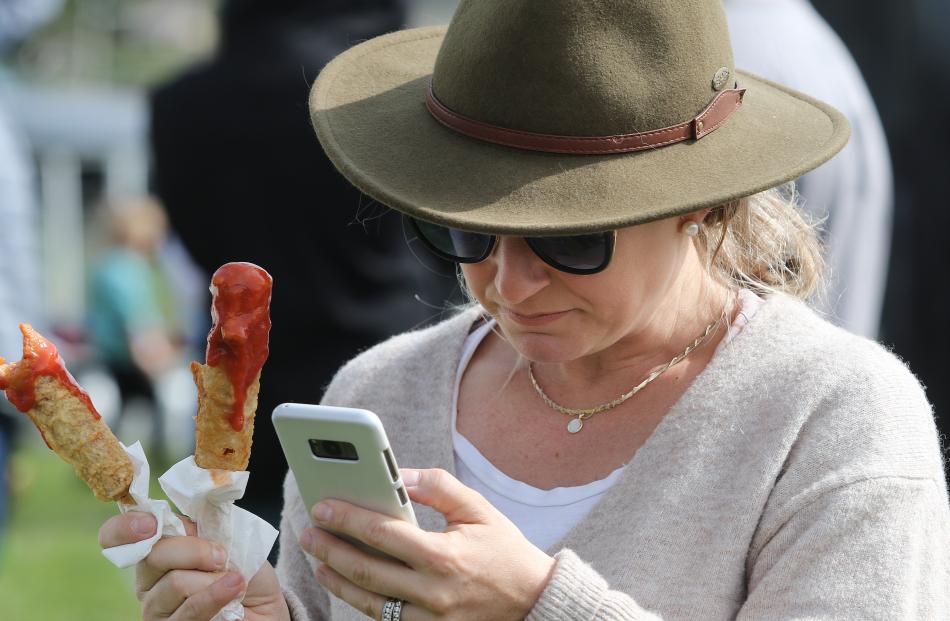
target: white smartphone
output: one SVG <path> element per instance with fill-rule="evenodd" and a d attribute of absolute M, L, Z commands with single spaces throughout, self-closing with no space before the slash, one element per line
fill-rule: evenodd
<path fill-rule="evenodd" d="M 274 408 L 272 418 L 282 449 L 308 511 L 318 502 L 327 498 L 338 499 L 418 525 L 413 510 L 381 421 L 373 412 L 363 409 L 305 404 L 285 403 Z M 371 554 L 389 558 L 386 554 L 344 534 L 325 529 Z"/>

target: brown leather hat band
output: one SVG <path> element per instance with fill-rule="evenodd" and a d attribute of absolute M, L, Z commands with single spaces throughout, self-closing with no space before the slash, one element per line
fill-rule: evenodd
<path fill-rule="evenodd" d="M 588 155 L 625 153 L 655 148 L 691 139 L 699 139 L 713 131 L 725 122 L 732 113 L 741 106 L 745 89 L 737 88 L 721 91 L 702 112 L 690 121 L 662 129 L 643 132 L 610 136 L 584 137 L 551 135 L 508 129 L 467 118 L 454 112 L 437 99 L 430 82 L 426 99 L 427 108 L 435 119 L 456 132 L 481 140 L 506 146 L 536 151 Z"/>

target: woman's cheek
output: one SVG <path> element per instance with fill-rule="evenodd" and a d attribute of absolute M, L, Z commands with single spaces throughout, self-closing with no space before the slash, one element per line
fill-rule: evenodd
<path fill-rule="evenodd" d="M 487 287 L 491 280 L 491 276 L 487 273 L 486 266 L 482 264 L 461 264 L 460 266 L 466 287 L 471 295 L 488 311 L 492 312 L 491 303 L 486 294 Z"/>

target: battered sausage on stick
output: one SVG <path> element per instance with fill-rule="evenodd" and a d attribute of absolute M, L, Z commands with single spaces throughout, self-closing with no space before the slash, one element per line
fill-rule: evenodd
<path fill-rule="evenodd" d="M 269 309 L 273 279 L 264 269 L 250 263 L 226 263 L 214 273 L 211 284 L 213 325 L 208 337 L 206 364 L 191 363 L 191 368 L 198 390 L 198 412 L 196 424 L 196 441 L 195 462 L 200 468 L 245 471 L 249 460 L 259 388 L 260 371 L 268 355 L 268 338 L 271 325 Z"/>
<path fill-rule="evenodd" d="M 54 345 L 28 325 L 20 324 L 24 339 L 22 361 L 3 365 L 4 360 L 0 357 L 0 390 L 5 391 L 6 397 L 18 410 L 27 414 L 39 430 L 47 445 L 73 467 L 100 500 L 135 504 L 128 493 L 133 477 L 133 463 L 108 426 L 104 423 L 85 392 L 66 369 Z"/>

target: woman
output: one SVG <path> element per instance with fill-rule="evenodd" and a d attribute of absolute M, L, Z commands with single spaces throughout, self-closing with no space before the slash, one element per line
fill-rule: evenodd
<path fill-rule="evenodd" d="M 332 61 L 315 84 L 310 106 L 320 142 L 343 173 L 366 194 L 409 215 L 411 228 L 425 245 L 461 263 L 466 286 L 479 304 L 428 330 L 401 335 L 355 358 L 337 374 L 323 402 L 367 408 L 380 414 L 402 463 L 420 467 L 402 471 L 421 529 L 335 500 L 306 508 L 288 477 L 277 572 L 265 565 L 249 584 L 219 569 L 212 545 L 195 538 L 163 540 L 138 570 L 146 618 L 205 619 L 246 587 L 245 605 L 252 619 L 527 619 L 940 618 L 948 613 L 950 510 L 932 413 L 920 386 L 900 361 L 872 342 L 848 334 L 820 319 L 800 301 L 814 289 L 820 264 L 815 236 L 783 194 L 773 189 L 834 155 L 848 137 L 844 118 L 828 106 L 734 70 L 719 0 L 672 2 L 473 0 L 461 4 L 449 29 L 408 30 L 361 44 Z M 125 515 L 102 528 L 103 546 L 140 539 L 155 526 Z M 381 548 L 405 564 L 371 558 L 308 524 L 312 520 Z"/>

